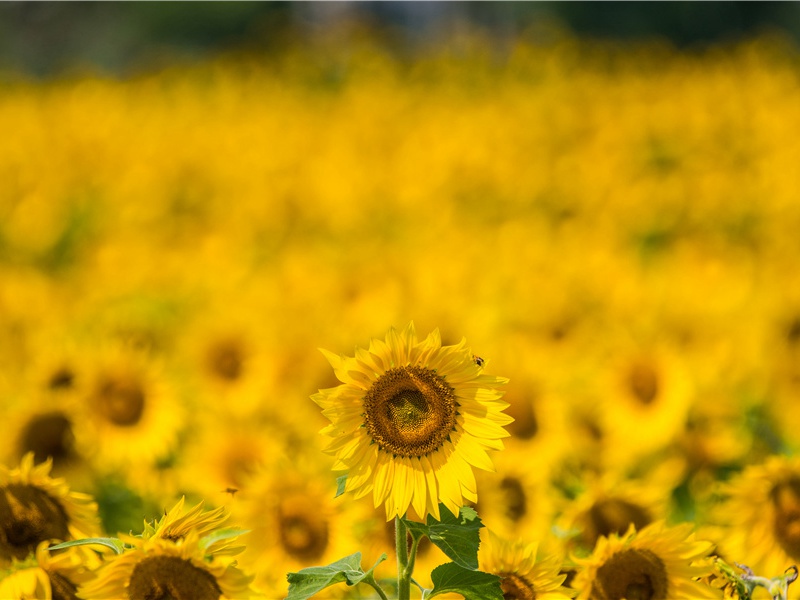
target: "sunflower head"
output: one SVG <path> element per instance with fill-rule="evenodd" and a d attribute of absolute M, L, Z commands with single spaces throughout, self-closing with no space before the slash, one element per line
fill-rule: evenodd
<path fill-rule="evenodd" d="M 484 541 L 481 547 L 479 559 L 482 570 L 500 577 L 504 600 L 532 600 L 544 598 L 551 600 L 568 600 L 575 595 L 574 591 L 563 586 L 566 575 L 560 573 L 562 561 L 555 555 L 537 558 L 538 543 L 534 542 L 529 543 L 518 540 L 513 541 L 501 537 L 488 529 L 483 535 Z"/>
<path fill-rule="evenodd" d="M 249 598 L 252 593 L 250 586 L 252 577 L 243 573 L 229 557 L 208 555 L 202 546 L 198 531 L 192 530 L 179 540 L 175 541 L 156 536 L 145 538 L 122 536 L 131 547 L 122 554 L 113 558 L 101 568 L 96 579 L 80 587 L 77 597 L 89 599 L 107 599 L 170 598 L 174 600 L 218 600 L 230 598 Z"/>
<path fill-rule="evenodd" d="M 18 469 L 9 469 L 0 465 L 0 564 L 16 559 L 23 559 L 33 552 L 41 542 L 52 540 L 64 540 L 95 535 L 100 531 L 96 505 L 88 495 L 71 492 L 63 479 L 48 476 L 53 463 L 49 460 L 34 467 L 32 451 L 24 456 Z"/>
<path fill-rule="evenodd" d="M 496 388 L 508 380 L 483 373 L 484 359 L 477 361 L 464 341 L 456 345 L 442 346 L 438 329 L 419 342 L 412 322 L 401 333 L 391 329 L 384 340 L 372 339 L 368 349 L 356 348 L 354 357 L 338 356 L 323 350 L 342 385 L 321 391 L 312 397 L 332 423 L 321 431 L 333 439 L 326 450 L 338 459 L 333 469 L 347 471 L 346 490 L 360 497 L 372 492 L 375 507 L 385 504 L 387 519 L 404 515 L 410 507 L 421 519 L 430 514 L 439 519 L 438 503 L 444 503 L 455 515 L 466 501 L 477 501 L 477 493 L 472 467 L 494 470 L 486 450 L 503 448 L 501 440 L 509 434 L 502 428 L 513 420 L 502 412 L 508 405 L 500 400 L 502 393 Z"/>
<path fill-rule="evenodd" d="M 655 600 L 704 598 L 715 597 L 715 590 L 696 579 L 707 576 L 713 571 L 708 555 L 713 547 L 709 542 L 696 541 L 689 524 L 669 527 L 659 520 L 637 532 L 633 524 L 623 536 L 614 534 L 599 539 L 591 556 L 585 559 L 574 558 L 580 568 L 573 585 L 578 591 L 578 598 L 606 600 Z"/>

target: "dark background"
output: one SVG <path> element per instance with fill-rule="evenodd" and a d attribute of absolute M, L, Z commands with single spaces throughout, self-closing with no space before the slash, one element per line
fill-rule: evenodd
<path fill-rule="evenodd" d="M 440 43 L 459 31 L 477 29 L 489 39 L 501 45 L 532 34 L 541 24 L 554 24 L 574 34 L 596 38 L 630 39 L 661 38 L 681 48 L 696 48 L 719 42 L 728 43 L 766 32 L 782 34 L 796 44 L 800 39 L 800 3 L 792 2 L 410 2 L 0 2 L 0 70 L 24 72 L 36 76 L 50 76 L 71 69 L 93 69 L 117 75 L 175 60 L 201 58 L 223 51 L 242 48 L 266 53 L 275 52 L 288 44 L 300 44 L 347 23 L 362 23 L 396 51 L 414 53 Z"/>

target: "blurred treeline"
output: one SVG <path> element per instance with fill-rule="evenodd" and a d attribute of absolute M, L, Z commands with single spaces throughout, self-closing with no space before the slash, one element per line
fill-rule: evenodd
<path fill-rule="evenodd" d="M 542 35 L 555 25 L 580 36 L 621 39 L 660 38 L 682 48 L 734 42 L 763 33 L 781 33 L 796 42 L 800 37 L 800 4 L 793 2 L 398 2 L 0 2 L 0 70 L 20 71 L 37 76 L 48 76 L 70 69 L 91 69 L 122 75 L 177 59 L 201 58 L 222 51 L 242 48 L 270 53 L 337 30 L 344 23 L 362 23 L 397 51 L 416 53 L 449 38 L 465 29 L 481 31 L 500 48 L 519 37 Z"/>

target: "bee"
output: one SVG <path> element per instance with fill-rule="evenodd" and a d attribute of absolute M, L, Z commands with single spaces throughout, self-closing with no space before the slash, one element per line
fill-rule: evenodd
<path fill-rule="evenodd" d="M 485 360 L 481 357 L 477 355 L 473 355 L 472 358 L 476 365 L 480 367 L 483 367 L 485 363 Z"/>
<path fill-rule="evenodd" d="M 230 494 L 233 497 L 239 490 L 236 488 L 228 487 L 221 491 L 224 493 Z"/>

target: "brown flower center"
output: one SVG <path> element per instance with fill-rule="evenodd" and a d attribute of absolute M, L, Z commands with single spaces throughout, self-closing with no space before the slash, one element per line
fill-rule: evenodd
<path fill-rule="evenodd" d="M 644 549 L 627 549 L 614 554 L 597 570 L 597 574 L 592 586 L 591 597 L 600 600 L 666 600 L 668 591 L 667 573 L 663 561 L 651 551 Z"/>
<path fill-rule="evenodd" d="M 525 492 L 519 479 L 511 477 L 504 477 L 500 483 L 500 489 L 504 492 L 506 501 L 506 516 L 513 521 L 517 521 L 524 517 L 527 511 L 527 498 Z"/>
<path fill-rule="evenodd" d="M 651 522 L 651 518 L 648 512 L 642 507 L 624 500 L 615 498 L 607 498 L 596 501 L 587 512 L 584 521 L 583 541 L 587 547 L 593 548 L 600 536 L 608 536 L 612 534 L 624 534 L 632 523 L 639 530 Z"/>
<path fill-rule="evenodd" d="M 513 437 L 525 440 L 533 439 L 537 434 L 539 430 L 539 424 L 534 405 L 535 398 L 530 397 L 524 397 L 510 400 L 510 405 L 506 411 L 515 420 L 506 427 Z"/>
<path fill-rule="evenodd" d="M 78 600 L 76 593 L 78 587 L 62 575 L 56 572 L 48 571 L 48 576 L 51 586 L 52 600 Z"/>
<path fill-rule="evenodd" d="M 232 382 L 240 378 L 243 374 L 245 358 L 243 349 L 240 343 L 233 339 L 225 339 L 217 342 L 209 348 L 207 356 L 207 365 L 212 374 L 225 381 Z"/>
<path fill-rule="evenodd" d="M 795 560 L 800 560 L 800 479 L 792 479 L 775 485 L 771 492 L 771 498 L 775 508 L 773 528 L 776 539 L 783 550 Z"/>
<path fill-rule="evenodd" d="M 19 454 L 23 455 L 30 451 L 34 451 L 34 461 L 38 463 L 44 461 L 51 456 L 56 464 L 74 457 L 74 438 L 71 423 L 67 417 L 60 411 L 55 411 L 34 416 L 24 427 L 19 440 Z"/>
<path fill-rule="evenodd" d="M 504 600 L 535 600 L 536 596 L 534 586 L 525 578 L 516 573 L 499 573 L 498 576 L 502 578 L 500 583 Z"/>
<path fill-rule="evenodd" d="M 69 539 L 68 518 L 61 504 L 44 491 L 32 485 L 13 483 L 0 488 L 0 559 L 8 560 L 12 558 L 23 559 L 33 551 L 40 542 L 55 539 L 64 541 Z"/>
<path fill-rule="evenodd" d="M 173 556 L 155 556 L 143 560 L 136 564 L 132 572 L 128 588 L 128 596 L 133 599 L 154 600 L 216 600 L 220 598 L 222 592 L 213 575 L 207 571 L 194 565 L 188 560 Z"/>
<path fill-rule="evenodd" d="M 140 420 L 145 408 L 145 394 L 139 382 L 130 377 L 115 377 L 102 380 L 96 390 L 94 401 L 98 411 L 105 419 L 115 425 L 123 427 L 135 426 Z"/>
<path fill-rule="evenodd" d="M 308 498 L 295 496 L 284 500 L 279 508 L 279 533 L 282 547 L 286 553 L 299 560 L 305 562 L 317 560 L 323 556 L 329 544 L 329 525 L 327 519 L 320 513 L 318 508 Z"/>
<path fill-rule="evenodd" d="M 656 400 L 659 392 L 659 382 L 657 374 L 651 365 L 641 362 L 633 365 L 628 375 L 628 384 L 634 398 L 643 405 L 648 406 Z"/>
<path fill-rule="evenodd" d="M 457 411 L 455 391 L 446 383 L 445 379 L 431 370 L 416 366 L 404 366 L 389 369 L 371 386 L 363 400 L 365 425 L 370 437 L 384 450 L 392 454 L 407 457 L 418 457 L 430 454 L 441 446 L 455 427 Z"/>

